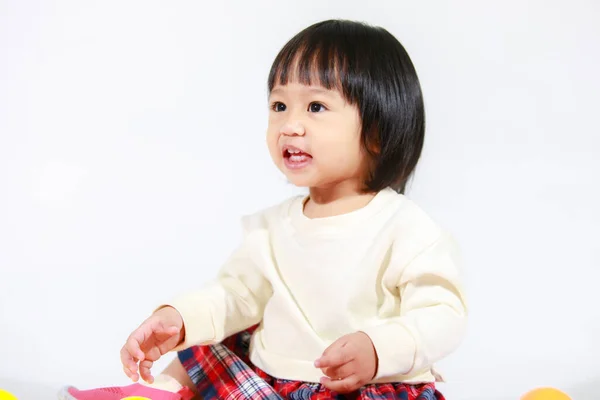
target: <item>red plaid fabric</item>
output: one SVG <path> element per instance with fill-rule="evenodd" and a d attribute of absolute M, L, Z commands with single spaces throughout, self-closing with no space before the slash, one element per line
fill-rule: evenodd
<path fill-rule="evenodd" d="M 444 400 L 443 395 L 436 390 L 433 383 L 414 385 L 399 383 L 373 384 L 365 386 L 350 394 L 341 395 L 331 391 L 321 384 L 302 382 L 273 378 L 250 362 L 248 355 L 250 340 L 254 328 L 226 339 L 222 344 L 192 347 L 178 353 L 179 359 L 197 388 L 202 398 L 207 399 L 238 400 L 246 399 L 261 400 L 287 399 L 292 400 L 357 400 L 361 399 L 382 400 Z"/>

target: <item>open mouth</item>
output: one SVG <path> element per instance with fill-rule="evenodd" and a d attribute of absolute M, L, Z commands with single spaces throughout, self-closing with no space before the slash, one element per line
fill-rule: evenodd
<path fill-rule="evenodd" d="M 312 160 L 312 156 L 308 153 L 296 147 L 286 146 L 283 150 L 283 155 L 284 161 L 287 167 L 291 169 L 297 169 L 302 168 L 308 165 Z"/>

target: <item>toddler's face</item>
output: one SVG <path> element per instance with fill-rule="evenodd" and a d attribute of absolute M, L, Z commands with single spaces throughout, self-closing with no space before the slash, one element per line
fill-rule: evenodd
<path fill-rule="evenodd" d="M 290 182 L 300 187 L 329 188 L 339 184 L 356 184 L 359 188 L 364 178 L 365 159 L 361 144 L 361 123 L 357 106 L 348 104 L 337 90 L 328 90 L 320 86 L 309 86 L 291 82 L 286 85 L 276 85 L 271 92 L 269 99 L 270 108 L 267 135 L 267 142 L 272 159 Z"/>

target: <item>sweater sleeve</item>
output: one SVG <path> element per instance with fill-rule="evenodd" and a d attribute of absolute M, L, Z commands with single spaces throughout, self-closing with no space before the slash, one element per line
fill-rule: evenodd
<path fill-rule="evenodd" d="M 391 268 L 399 272 L 390 281 L 395 283 L 394 287 L 387 287 L 390 291 L 398 293 L 400 304 L 398 315 L 384 320 L 381 324 L 363 330 L 371 338 L 378 357 L 378 367 L 375 379 L 401 374 L 405 375 L 431 366 L 454 351 L 462 340 L 466 330 L 467 312 L 459 278 L 457 247 L 447 235 L 443 235 L 414 258 L 405 267 Z"/>
<path fill-rule="evenodd" d="M 179 297 L 164 305 L 174 307 L 181 315 L 184 322 L 185 336 L 183 342 L 173 350 L 178 351 L 196 345 L 217 343 L 229 336 L 259 323 L 262 318 L 265 306 L 272 293 L 270 282 L 266 278 L 259 262 L 260 252 L 268 250 L 267 236 L 264 229 L 252 222 L 249 218 L 244 218 L 244 235 L 242 243 L 221 268 L 215 280 L 202 289 Z"/>

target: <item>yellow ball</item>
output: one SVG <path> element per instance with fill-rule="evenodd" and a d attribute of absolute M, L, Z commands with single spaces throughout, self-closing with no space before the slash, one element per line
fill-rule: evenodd
<path fill-rule="evenodd" d="M 135 396 L 132 396 L 121 399 L 122 400 L 152 400 L 150 399 L 145 397 Z M 1 398 L 0 400 L 2 400 Z"/>
<path fill-rule="evenodd" d="M 17 397 L 10 393 L 4 390 L 1 390 L 0 388 L 0 400 L 18 400 Z"/>
<path fill-rule="evenodd" d="M 522 396 L 520 400 L 573 400 L 569 396 L 564 393 L 563 392 L 553 388 L 539 388 L 531 391 Z"/>

